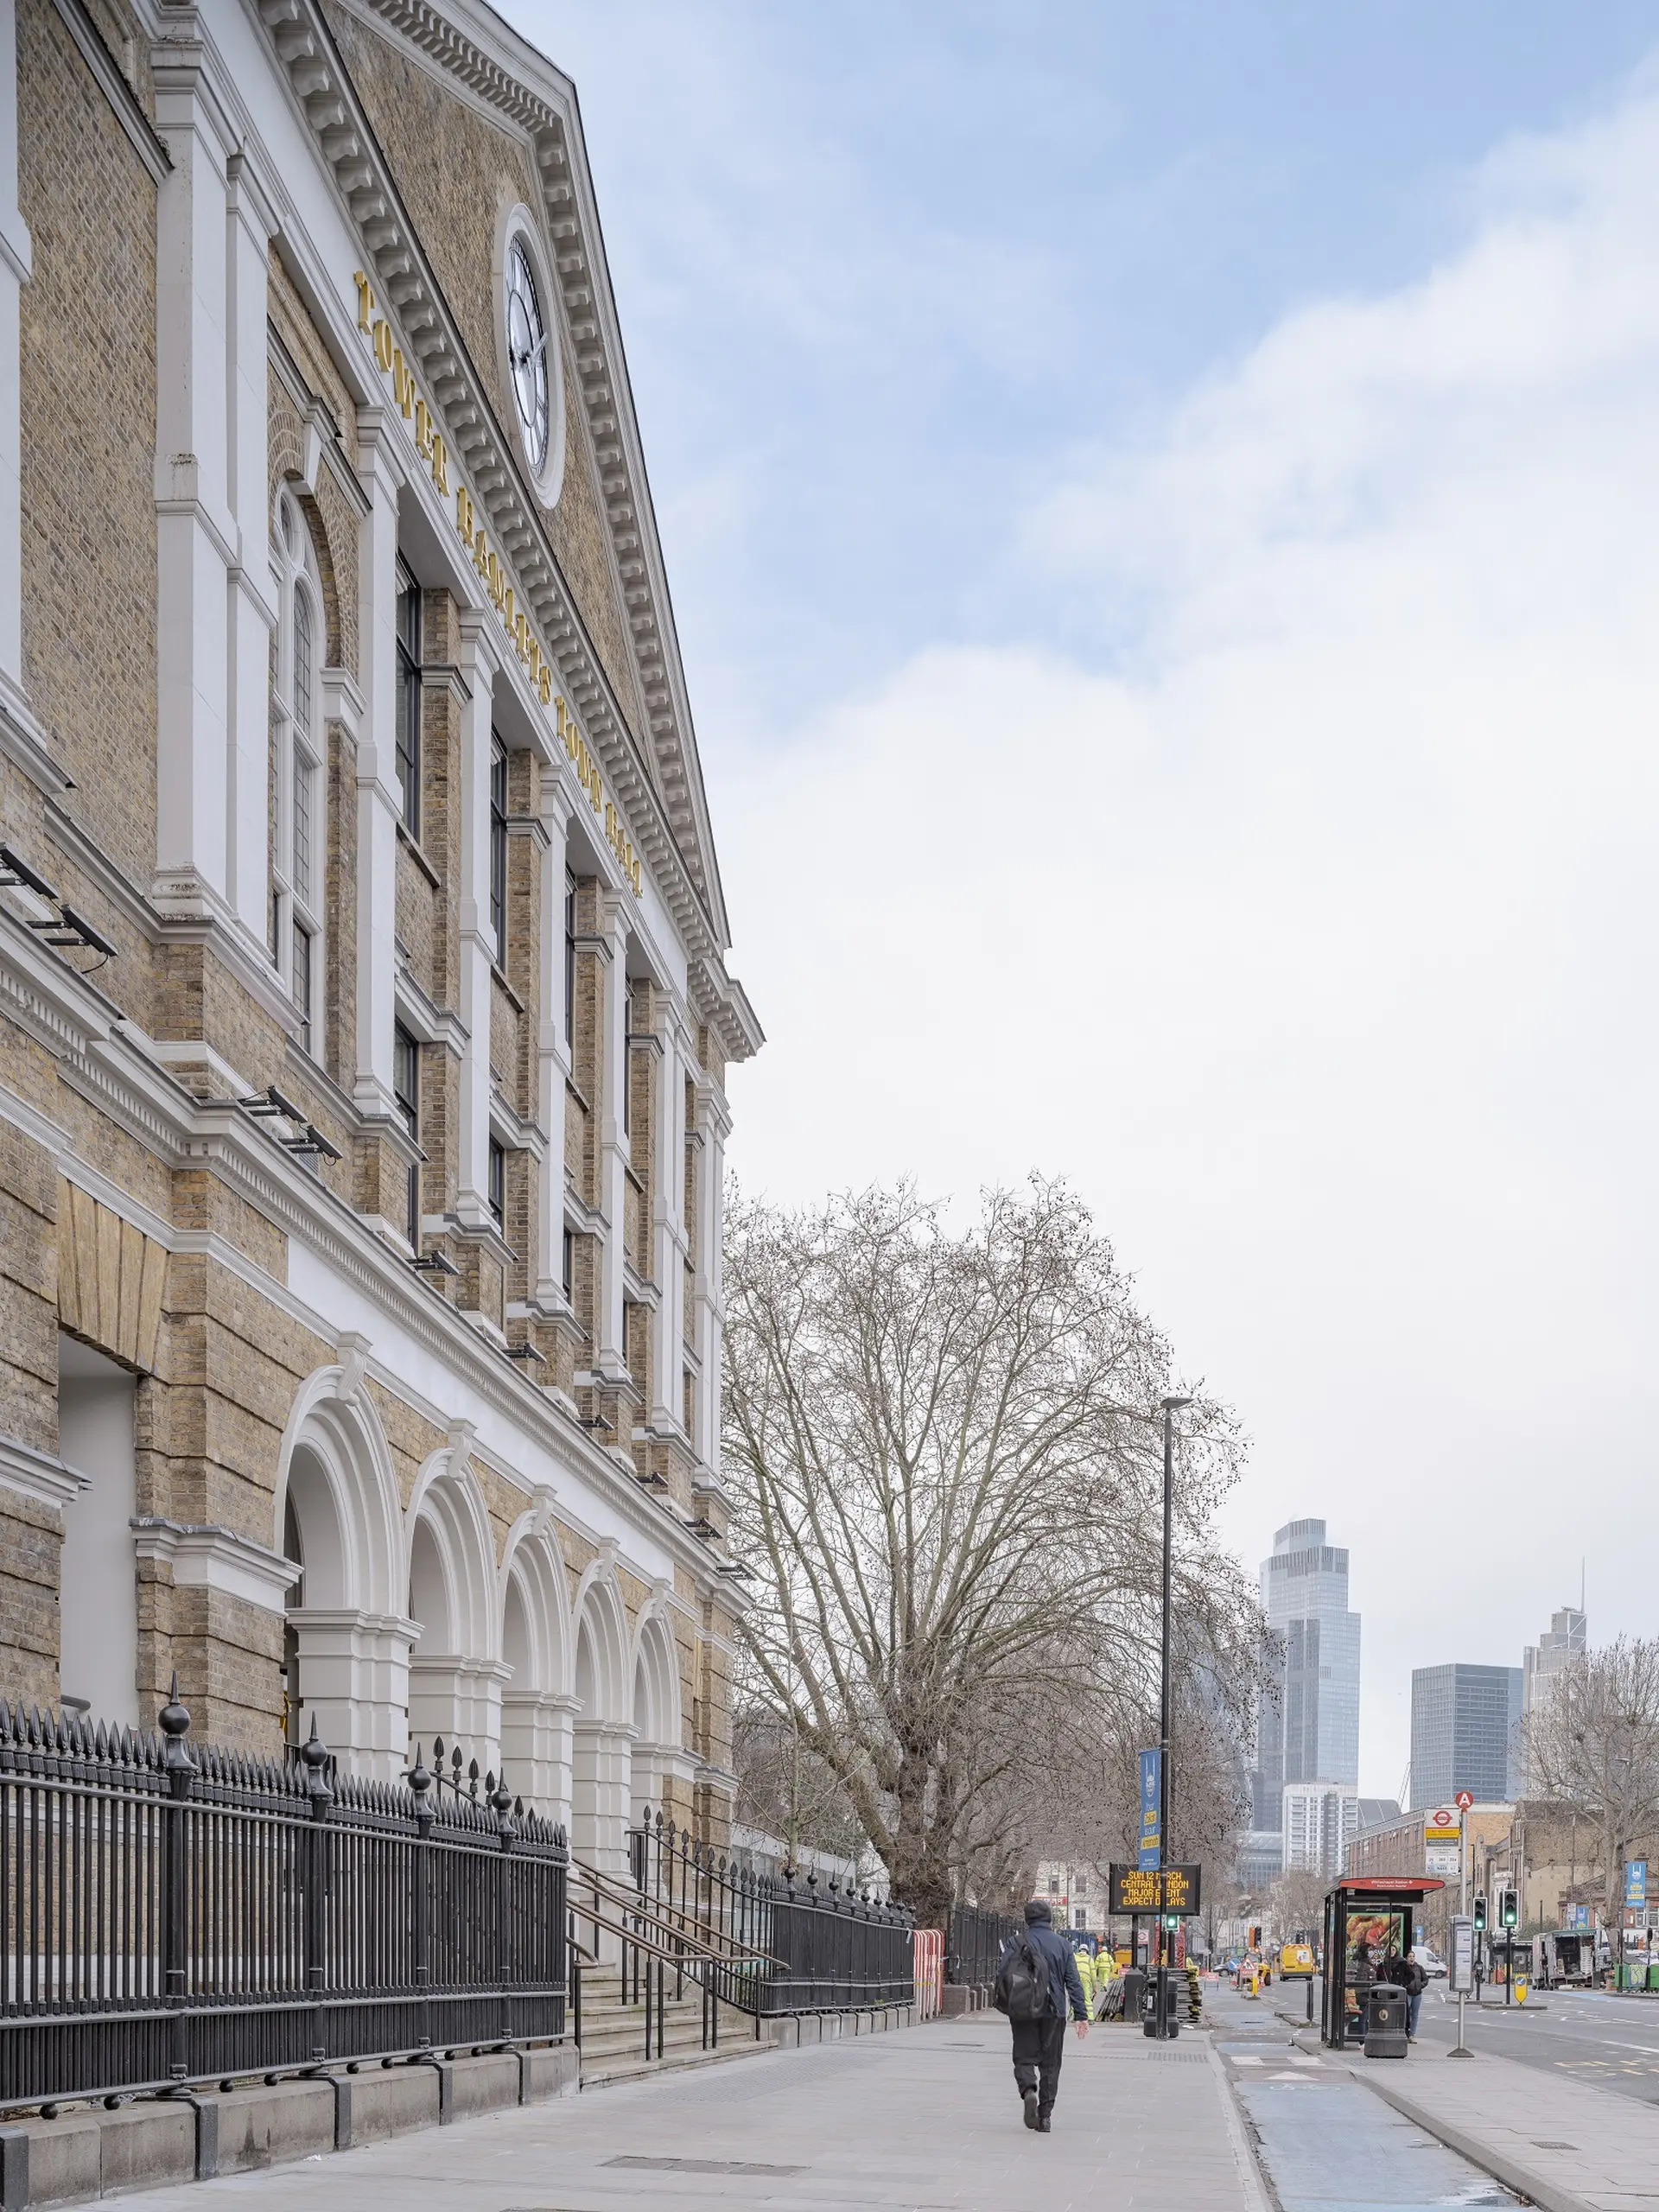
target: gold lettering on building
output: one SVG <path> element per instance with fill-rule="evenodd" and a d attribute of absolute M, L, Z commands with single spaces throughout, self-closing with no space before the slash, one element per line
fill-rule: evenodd
<path fill-rule="evenodd" d="M 555 694 L 553 669 L 481 524 L 468 490 L 458 484 L 454 491 L 454 527 L 543 708 L 552 710 L 561 742 L 594 813 L 602 817 L 606 838 L 636 897 L 642 896 L 642 865 L 625 828 L 620 810 L 606 796 L 601 768 L 561 696 Z M 387 321 L 378 313 L 371 280 L 360 270 L 353 276 L 358 298 L 358 328 L 369 338 L 378 365 L 392 381 L 393 399 L 405 418 L 412 421 L 416 447 L 441 495 L 449 496 L 447 445 Z"/>

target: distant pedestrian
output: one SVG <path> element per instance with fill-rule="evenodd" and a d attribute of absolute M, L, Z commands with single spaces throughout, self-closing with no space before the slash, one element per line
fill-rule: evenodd
<path fill-rule="evenodd" d="M 1368 2031 L 1370 1999 L 1377 1978 L 1369 1941 L 1362 1940 L 1357 1945 L 1347 1978 L 1348 1986 L 1357 1999 L 1358 2036 L 1363 2040 Z"/>
<path fill-rule="evenodd" d="M 999 1965 L 993 2001 L 1011 2020 L 1015 2083 L 1023 2101 L 1026 2126 L 1039 2132 L 1051 2132 L 1051 2117 L 1057 2095 L 1069 2000 L 1079 2040 L 1088 2034 L 1088 2010 L 1073 1949 L 1052 1928 L 1050 1907 L 1045 1899 L 1034 1898 L 1024 1906 L 1025 1929 L 1008 1941 Z"/>
<path fill-rule="evenodd" d="M 1427 1970 L 1414 1950 L 1406 1954 L 1397 1963 L 1397 1971 L 1391 1978 L 1406 1992 L 1408 2010 L 1408 2039 L 1415 2040 L 1422 2000 L 1428 1978 Z"/>

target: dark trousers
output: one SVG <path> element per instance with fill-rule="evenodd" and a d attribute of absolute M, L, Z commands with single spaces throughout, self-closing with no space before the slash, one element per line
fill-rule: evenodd
<path fill-rule="evenodd" d="M 1012 2022 L 1013 2056 L 1016 2083 L 1022 2096 L 1033 2088 L 1038 2089 L 1039 2115 L 1050 2114 L 1056 2101 L 1067 2024 L 1064 2016 L 1032 2021 Z"/>

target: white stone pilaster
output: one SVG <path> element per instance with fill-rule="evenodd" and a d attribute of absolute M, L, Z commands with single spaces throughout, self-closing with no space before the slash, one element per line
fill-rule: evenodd
<path fill-rule="evenodd" d="M 542 778 L 540 817 L 548 838 L 541 857 L 540 1026 L 537 1039 L 537 1116 L 547 1140 L 539 1185 L 537 1217 L 533 1227 L 537 1249 L 530 1272 L 534 1301 L 543 1308 L 562 1307 L 566 1082 L 570 1068 L 570 1047 L 564 1027 L 564 925 L 567 835 L 572 802 L 562 779 L 547 772 Z"/>
<path fill-rule="evenodd" d="M 503 1662 L 421 1651 L 417 1648 L 409 1662 L 409 1739 L 429 1749 L 432 1738 L 442 1735 L 447 1746 L 459 1743 L 466 1761 L 476 1757 L 481 1772 L 499 1767 L 501 1756 L 501 1720 L 503 1690 L 512 1671 Z"/>
<path fill-rule="evenodd" d="M 395 1781 L 408 1764 L 410 1648 L 418 1631 L 413 1621 L 357 1610 L 308 1608 L 290 1610 L 287 1619 L 297 1639 L 301 1707 L 299 1733 L 302 1740 L 315 1720 L 321 1739 L 349 1772 L 380 1781 Z"/>
<path fill-rule="evenodd" d="M 17 205 L 18 149 L 16 9 L 0 6 L 0 696 L 22 702 L 23 683 L 21 637 L 22 556 L 21 505 L 20 298 L 22 286 L 29 281 L 32 269 L 31 240 Z"/>
<path fill-rule="evenodd" d="M 364 720 L 355 759 L 358 802 L 357 901 L 357 1069 L 353 1096 L 360 1111 L 378 1118 L 396 1118 L 393 1078 L 396 969 L 395 944 L 397 825 L 402 810 L 396 759 L 397 501 L 404 474 L 396 461 L 390 425 L 382 410 L 359 409 L 359 473 L 372 501 L 359 529 L 360 620 L 359 628 Z"/>
<path fill-rule="evenodd" d="M 684 1057 L 680 1009 L 673 1007 L 663 1027 L 663 1053 L 658 1068 L 653 1171 L 653 1273 L 659 1289 L 659 1302 L 652 1320 L 654 1332 L 652 1365 L 655 1400 L 647 1414 L 652 1427 L 681 1427 L 683 1417 L 683 1264 L 688 1242 L 684 1217 Z"/>
<path fill-rule="evenodd" d="M 267 942 L 270 642 L 279 614 L 271 561 L 268 486 L 268 259 L 276 218 L 239 153 L 229 161 L 226 236 L 227 373 L 227 500 L 236 535 L 227 613 L 229 726 L 226 804 L 227 896 L 244 928 L 256 943 Z"/>
<path fill-rule="evenodd" d="M 576 1719 L 573 1726 L 571 1851 L 586 1865 L 601 1872 L 619 1875 L 626 1870 L 626 1829 L 631 1807 L 631 1755 L 633 1731 L 630 1726 Z"/>
<path fill-rule="evenodd" d="M 600 893 L 601 926 L 611 955 L 603 980 L 603 1029 L 600 1055 L 601 1070 L 600 1205 L 607 1226 L 601 1243 L 596 1358 L 598 1370 L 610 1377 L 620 1376 L 626 1369 L 624 1338 L 624 1236 L 626 1217 L 626 1174 L 630 1146 L 622 1127 L 622 1084 L 626 1080 L 627 919 L 620 894 L 604 891 Z"/>
<path fill-rule="evenodd" d="M 501 1718 L 501 1757 L 508 1784 L 539 1816 L 569 1827 L 572 1811 L 573 1719 L 578 1707 L 575 1697 L 556 1692 L 510 1689 L 503 1694 Z"/>
<path fill-rule="evenodd" d="M 233 575 L 240 565 L 237 526 L 230 505 L 230 404 L 227 373 L 232 299 L 226 249 L 232 127 L 203 74 L 201 48 L 181 45 L 156 71 L 156 125 L 173 163 L 158 194 L 156 433 L 158 725 L 156 899 L 168 912 L 229 918 L 232 912 L 228 829 L 232 800 L 229 617 Z"/>
<path fill-rule="evenodd" d="M 497 950 L 490 913 L 490 785 L 493 685 L 496 663 L 486 643 L 493 618 L 480 608 L 461 608 L 459 616 L 459 665 L 466 696 L 460 706 L 461 842 L 458 1011 L 467 1038 L 461 1061 L 457 1154 L 457 1217 L 473 1229 L 494 1226 L 488 1204 L 488 1166 L 492 965 Z"/>
<path fill-rule="evenodd" d="M 723 1307 L 721 1254 L 725 1141 L 732 1126 L 723 1100 L 711 1086 L 699 1084 L 696 1095 L 697 1122 L 703 1138 L 698 1158 L 698 1253 L 692 1290 L 696 1301 L 694 1336 L 701 1371 L 696 1436 L 693 1440 L 698 1459 L 719 1471 L 721 1358 Z"/>

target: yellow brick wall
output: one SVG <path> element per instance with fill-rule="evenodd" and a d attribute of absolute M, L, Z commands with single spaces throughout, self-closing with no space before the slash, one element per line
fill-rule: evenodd
<path fill-rule="evenodd" d="M 34 708 L 76 786 L 75 810 L 100 848 L 135 883 L 148 884 L 155 856 L 156 526 L 153 470 L 156 409 L 156 189 L 53 5 L 26 0 L 16 10 L 20 209 L 32 235 L 33 276 L 21 294 L 21 429 L 24 675 Z"/>

